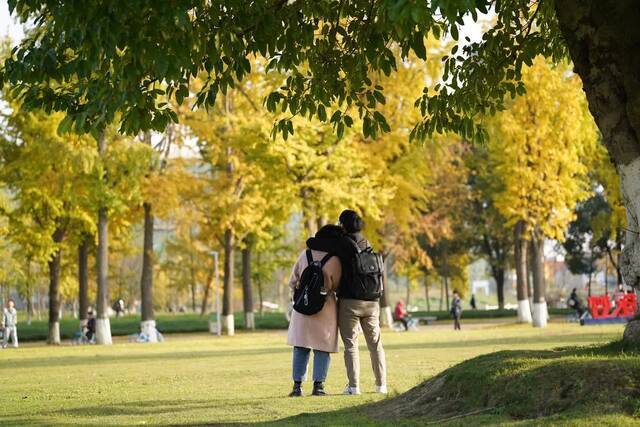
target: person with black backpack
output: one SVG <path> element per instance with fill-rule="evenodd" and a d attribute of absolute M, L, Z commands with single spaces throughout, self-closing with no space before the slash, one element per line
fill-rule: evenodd
<path fill-rule="evenodd" d="M 364 227 L 364 221 L 354 210 L 344 210 L 339 217 L 340 224 L 346 233 L 346 240 L 351 248 L 351 255 L 343 266 L 343 270 L 348 270 L 347 280 L 342 282 L 338 294 L 339 301 L 338 318 L 339 331 L 344 345 L 344 357 L 348 379 L 348 383 L 343 393 L 349 395 L 360 395 L 359 380 L 359 374 L 360 370 L 358 340 L 360 330 L 362 330 L 369 352 L 376 383 L 376 393 L 387 394 L 386 375 L 386 359 L 381 339 L 380 324 L 380 310 L 379 299 L 382 295 L 384 285 L 383 281 L 384 265 L 382 256 L 374 252 L 369 242 L 362 234 Z"/>
<path fill-rule="evenodd" d="M 336 292 L 340 283 L 342 272 L 341 261 L 330 251 L 323 251 L 308 247 L 300 255 L 293 268 L 289 284 L 293 292 L 293 306 L 288 333 L 287 343 L 293 347 L 292 377 L 294 382 L 293 389 L 289 396 L 294 397 L 302 396 L 302 382 L 305 381 L 311 349 L 314 353 L 313 368 L 313 396 L 325 396 L 324 383 L 327 377 L 330 360 L 330 353 L 338 353 L 337 297 Z M 316 238 L 327 241 L 330 247 L 337 246 L 343 235 L 342 228 L 334 225 L 325 225 L 316 234 Z"/>

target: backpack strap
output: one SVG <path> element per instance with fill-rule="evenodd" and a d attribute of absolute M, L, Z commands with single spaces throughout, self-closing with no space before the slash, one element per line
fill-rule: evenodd
<path fill-rule="evenodd" d="M 310 249 L 307 249 L 306 252 L 306 256 L 308 263 L 308 265 L 312 265 L 314 261 L 313 259 L 312 252 Z"/>
<path fill-rule="evenodd" d="M 327 253 L 322 259 L 320 262 L 322 267 L 323 266 L 324 266 L 329 259 L 333 257 L 333 254 L 329 253 Z"/>

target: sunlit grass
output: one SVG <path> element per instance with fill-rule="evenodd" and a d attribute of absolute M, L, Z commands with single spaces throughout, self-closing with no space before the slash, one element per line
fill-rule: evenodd
<path fill-rule="evenodd" d="M 0 424 L 70 424 L 93 425 L 246 423 L 278 421 L 313 425 L 315 417 L 301 413 L 324 413 L 322 424 L 353 424 L 352 416 L 363 422 L 370 421 L 361 410 L 330 412 L 352 407 L 381 398 L 373 393 L 373 380 L 368 363 L 366 350 L 362 349 L 362 387 L 365 394 L 358 397 L 338 396 L 345 384 L 345 374 L 341 354 L 334 355 L 326 390 L 333 395 L 325 398 L 309 397 L 291 399 L 286 397 L 290 387 L 290 348 L 285 345 L 285 331 L 240 333 L 234 337 L 219 338 L 203 334 L 169 335 L 163 344 L 136 344 L 120 341 L 110 347 L 88 346 L 47 347 L 39 344 L 28 344 L 17 350 L 0 351 Z M 581 327 L 575 324 L 553 323 L 546 329 L 535 329 L 528 326 L 490 323 L 473 326 L 466 324 L 461 332 L 455 334 L 447 323 L 424 328 L 416 333 L 384 333 L 383 338 L 387 352 L 389 383 L 391 393 L 400 393 L 453 365 L 481 354 L 508 349 L 548 349 L 556 347 L 604 343 L 620 337 L 623 326 Z M 304 391 L 310 392 L 308 383 Z"/>

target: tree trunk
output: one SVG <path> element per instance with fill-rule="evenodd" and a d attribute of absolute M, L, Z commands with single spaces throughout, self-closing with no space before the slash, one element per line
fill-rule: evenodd
<path fill-rule="evenodd" d="M 27 306 L 27 325 L 31 325 L 34 313 L 32 297 L 32 294 L 30 284 L 27 284 L 26 294 Z"/>
<path fill-rule="evenodd" d="M 533 303 L 533 327 L 545 327 L 547 324 L 548 311 L 545 297 L 546 291 L 545 287 L 544 268 L 544 237 L 536 237 L 531 241 L 532 253 L 532 257 L 533 288 L 534 292 Z"/>
<path fill-rule="evenodd" d="M 504 310 L 504 292 L 505 272 L 505 268 L 494 268 L 494 278 L 496 282 L 497 294 L 498 306 L 500 310 Z"/>
<path fill-rule="evenodd" d="M 192 312 L 194 312 L 195 313 L 197 309 L 196 298 L 196 283 L 192 281 L 190 287 L 191 302 Z"/>
<path fill-rule="evenodd" d="M 388 294 L 388 256 L 384 255 L 384 260 L 383 285 L 383 291 L 379 302 L 380 308 L 380 325 L 383 327 L 389 327 L 393 323 L 393 319 L 390 306 L 389 307 Z"/>
<path fill-rule="evenodd" d="M 60 337 L 60 327 L 59 323 L 60 309 L 60 298 L 59 281 L 61 261 L 61 249 L 57 249 L 51 258 L 48 262 L 49 274 L 49 327 L 47 344 L 58 345 L 61 343 Z"/>
<path fill-rule="evenodd" d="M 157 342 L 157 333 L 153 305 L 153 274 L 154 252 L 153 242 L 154 232 L 154 217 L 151 203 L 143 202 L 144 216 L 144 233 L 143 252 L 142 269 L 140 291 L 141 289 L 141 321 L 140 330 L 148 337 L 150 342 Z"/>
<path fill-rule="evenodd" d="M 224 269 L 223 292 L 222 325 L 222 330 L 223 334 L 234 335 L 235 326 L 234 321 L 233 293 L 234 275 L 234 237 L 232 229 L 226 229 L 224 237 Z"/>
<path fill-rule="evenodd" d="M 27 308 L 27 324 L 31 325 L 33 317 L 34 312 L 33 301 L 33 291 L 31 271 L 31 259 L 32 258 L 28 257 L 26 265 L 26 286 Z"/>
<path fill-rule="evenodd" d="M 194 254 L 194 251 L 191 247 L 189 250 L 189 258 L 190 262 L 189 266 L 190 278 L 191 284 L 190 282 L 191 301 L 192 311 L 195 313 L 197 309 L 196 296 L 197 285 L 196 270 L 196 266 Z M 189 227 L 189 244 L 193 246 L 193 241 L 194 237 L 193 232 L 193 227 Z M 206 285 L 208 285 L 208 281 Z"/>
<path fill-rule="evenodd" d="M 527 270 L 527 242 L 524 238 L 524 228 L 525 226 L 523 221 L 519 221 L 514 228 L 514 262 L 516 274 L 516 282 L 518 305 L 518 322 L 523 323 L 532 323 L 526 280 Z"/>
<path fill-rule="evenodd" d="M 534 266 L 533 256 L 534 252 L 531 240 L 529 241 L 527 246 L 526 267 L 526 276 L 527 291 L 528 297 L 531 301 L 533 298 L 533 274 Z"/>
<path fill-rule="evenodd" d="M 78 248 L 78 277 L 79 291 L 78 295 L 80 328 L 81 330 L 87 325 L 88 319 L 88 310 L 89 306 L 88 295 L 88 273 L 89 275 L 88 266 L 89 245 L 90 243 L 89 236 L 84 236 Z"/>
<path fill-rule="evenodd" d="M 96 260 L 97 274 L 96 335 L 96 343 L 108 345 L 112 343 L 110 324 L 108 313 L 109 305 L 108 274 L 108 212 L 107 207 L 103 206 L 98 209 L 98 221 L 97 225 L 98 239 L 98 243 Z M 98 152 L 102 158 L 106 153 L 106 139 L 103 131 L 98 138 Z M 106 181 L 106 175 L 101 178 Z"/>
<path fill-rule="evenodd" d="M 640 155 L 640 76 L 638 72 L 637 55 L 629 54 L 640 50 L 640 38 L 637 33 L 640 20 L 640 9 L 635 0 L 564 0 L 554 2 L 557 18 L 577 74 L 581 77 L 591 112 L 600 131 L 605 145 L 620 174 L 622 195 L 627 212 L 627 230 L 620 266 L 622 275 L 626 283 L 637 289 L 640 285 Z M 625 333 L 625 339 L 640 343 L 640 335 L 626 333 L 632 330 L 640 330 L 633 322 L 629 322 Z"/>
<path fill-rule="evenodd" d="M 304 220 L 308 235 L 311 237 L 316 233 L 318 224 L 315 212 L 310 202 L 309 188 L 302 188 L 300 191 L 300 196 L 302 200 L 302 207 Z"/>
<path fill-rule="evenodd" d="M 446 276 L 444 276 L 444 288 L 446 305 L 447 311 L 450 307 L 449 294 L 449 288 L 448 277 Z"/>
<path fill-rule="evenodd" d="M 426 305 L 426 309 L 428 312 L 431 311 L 430 302 L 429 288 L 430 286 L 427 275 L 425 275 L 424 281 L 425 291 Z"/>
<path fill-rule="evenodd" d="M 407 284 L 405 300 L 405 304 L 408 308 L 409 303 L 410 305 L 411 291 L 411 281 L 409 280 L 407 280 Z"/>
<path fill-rule="evenodd" d="M 263 314 L 263 301 L 264 303 L 263 294 L 263 288 L 262 284 L 261 275 L 259 274 L 258 273 L 256 283 L 258 292 L 259 302 L 259 312 L 261 317 Z M 260 252 L 258 252 L 257 257 L 257 265 L 259 270 L 261 267 L 261 259 L 260 261 L 261 256 Z"/>
<path fill-rule="evenodd" d="M 441 277 L 440 295 L 439 306 L 439 311 L 441 311 L 443 310 L 444 292 L 444 279 L 445 278 Z"/>
<path fill-rule="evenodd" d="M 324 226 L 328 224 L 328 220 L 326 216 L 322 215 L 317 220 L 317 228 L 318 230 Z"/>
<path fill-rule="evenodd" d="M 207 278 L 203 295 L 200 313 L 201 317 L 205 315 L 208 309 L 208 303 L 211 290 L 214 278 L 214 272 L 215 264 L 207 275 Z"/>
<path fill-rule="evenodd" d="M 242 276 L 243 298 L 243 302 L 245 325 L 246 329 L 255 330 L 255 322 L 253 306 L 253 299 L 251 281 L 251 243 L 247 242 L 246 246 L 242 251 Z"/>

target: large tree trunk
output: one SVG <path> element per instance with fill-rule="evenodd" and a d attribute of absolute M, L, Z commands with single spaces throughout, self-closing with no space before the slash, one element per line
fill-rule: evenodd
<path fill-rule="evenodd" d="M 232 229 L 226 229 L 224 237 L 224 268 L 223 291 L 222 325 L 222 334 L 234 335 L 235 328 L 234 321 L 233 293 L 234 273 L 234 237 Z"/>
<path fill-rule="evenodd" d="M 49 327 L 47 344 L 59 345 L 61 341 L 60 338 L 60 327 L 59 323 L 60 309 L 60 302 L 59 281 L 61 261 L 61 249 L 57 249 L 51 258 L 48 262 L 49 274 Z"/>
<path fill-rule="evenodd" d="M 96 343 L 108 345 L 112 343 L 110 324 L 108 313 L 109 305 L 108 274 L 108 208 L 103 206 L 98 209 L 98 221 L 97 225 L 98 239 L 98 243 L 96 261 L 97 272 L 96 337 Z M 98 151 L 100 156 L 104 157 L 106 150 L 106 139 L 103 131 L 98 138 Z"/>
<path fill-rule="evenodd" d="M 143 254 L 141 281 L 141 321 L 140 330 L 148 337 L 150 342 L 157 342 L 157 333 L 153 305 L 153 273 L 154 251 L 153 243 L 154 223 L 154 219 L 151 202 L 143 202 L 144 216 L 144 231 Z"/>
<path fill-rule="evenodd" d="M 88 284 L 89 280 L 88 275 L 89 274 L 88 267 L 89 245 L 90 245 L 89 236 L 84 236 L 78 248 L 78 277 L 79 291 L 78 295 L 79 309 L 79 317 L 80 327 L 81 331 L 87 325 L 88 319 L 88 310 L 89 306 L 88 295 Z"/>
<path fill-rule="evenodd" d="M 532 321 L 526 281 L 527 269 L 527 242 L 524 238 L 524 228 L 525 226 L 523 221 L 519 221 L 514 228 L 514 262 L 516 274 L 516 282 L 518 305 L 518 322 L 523 323 L 531 323 Z"/>
<path fill-rule="evenodd" d="M 533 303 L 533 327 L 545 327 L 547 324 L 548 311 L 545 296 L 546 294 L 544 272 L 544 237 L 535 237 L 532 241 L 532 257 L 533 288 L 534 292 Z"/>
<path fill-rule="evenodd" d="M 581 77 L 591 112 L 602 135 L 603 141 L 620 174 L 622 194 L 627 212 L 627 234 L 620 265 L 622 274 L 626 283 L 636 288 L 640 286 L 640 168 L 640 76 L 636 51 L 640 51 L 640 9 L 636 0 L 565 0 L 554 2 L 557 18 L 577 74 Z M 640 343 L 640 335 L 625 333 L 625 338 Z M 627 327 L 628 331 L 640 329 L 631 321 Z"/>
<path fill-rule="evenodd" d="M 255 322 L 253 306 L 253 299 L 251 281 L 251 243 L 247 242 L 246 246 L 242 251 L 242 278 L 243 300 L 244 317 L 245 323 L 245 328 L 251 330 L 255 329 Z"/>

